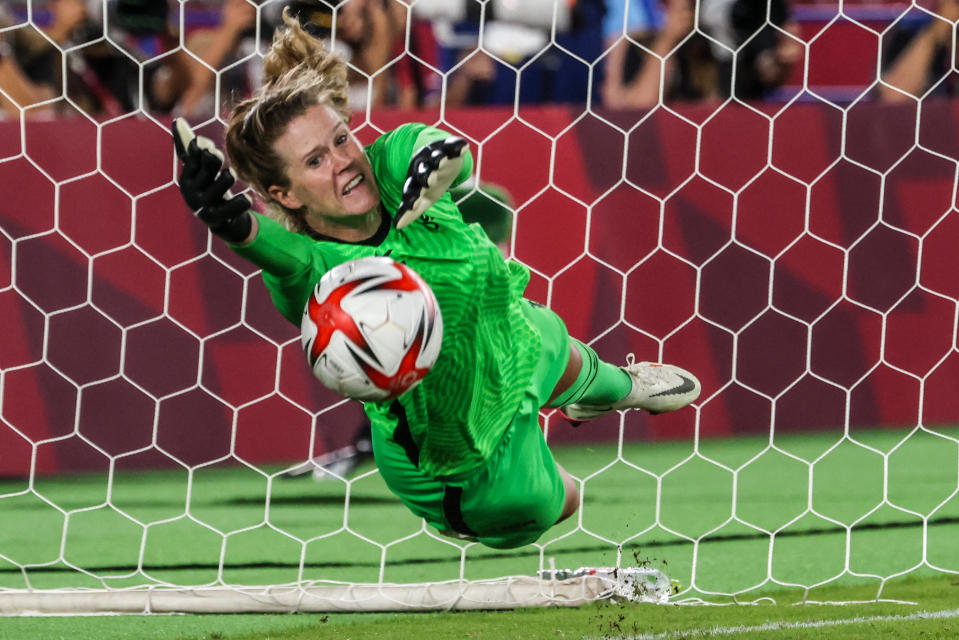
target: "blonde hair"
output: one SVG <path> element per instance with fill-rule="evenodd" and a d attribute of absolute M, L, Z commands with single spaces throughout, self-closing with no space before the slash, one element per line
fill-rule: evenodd
<path fill-rule="evenodd" d="M 231 114 L 226 131 L 226 150 L 236 174 L 252 186 L 255 191 L 268 202 L 268 214 L 293 230 L 302 231 L 305 226 L 303 210 L 288 209 L 271 198 L 267 190 L 274 185 L 285 189 L 290 186 L 283 161 L 273 149 L 273 144 L 284 132 L 291 121 L 314 105 L 323 104 L 330 106 L 348 123 L 351 117 L 347 96 L 347 68 L 342 60 L 324 48 L 321 42 L 305 31 L 296 19 L 284 8 L 283 25 L 275 32 L 271 48 L 264 60 L 264 85 L 252 96 L 236 105 Z"/>

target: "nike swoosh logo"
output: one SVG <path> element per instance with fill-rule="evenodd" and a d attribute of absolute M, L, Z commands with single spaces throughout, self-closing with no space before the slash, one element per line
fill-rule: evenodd
<path fill-rule="evenodd" d="M 693 391 L 695 388 L 695 383 L 690 379 L 684 376 L 677 374 L 683 382 L 677 386 L 659 393 L 653 394 L 648 397 L 657 397 L 670 395 L 687 393 Z"/>

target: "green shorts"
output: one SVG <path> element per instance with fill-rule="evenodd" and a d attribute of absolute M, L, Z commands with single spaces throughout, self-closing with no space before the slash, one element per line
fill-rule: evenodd
<path fill-rule="evenodd" d="M 384 481 L 412 512 L 440 531 L 457 534 L 495 548 L 513 548 L 534 542 L 559 519 L 565 502 L 565 488 L 557 466 L 547 446 L 538 420 L 539 410 L 545 404 L 566 367 L 569 357 L 569 336 L 561 319 L 549 309 L 530 303 L 524 304 L 527 317 L 543 336 L 543 351 L 529 386 L 517 411 L 496 448 L 485 464 L 465 477 L 441 481 L 418 470 L 408 449 L 411 443 L 400 444 L 381 429 L 373 428 L 373 448 L 376 461 Z"/>

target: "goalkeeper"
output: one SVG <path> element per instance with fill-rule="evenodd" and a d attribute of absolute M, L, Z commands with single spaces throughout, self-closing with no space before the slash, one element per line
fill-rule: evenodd
<path fill-rule="evenodd" d="M 513 548 L 536 541 L 551 526 L 574 513 L 580 502 L 576 483 L 553 459 L 537 421 L 540 407 L 558 407 L 573 420 L 584 421 L 620 409 L 643 409 L 655 414 L 680 408 L 697 399 L 701 387 L 693 375 L 675 366 L 630 362 L 624 369 L 602 362 L 588 346 L 568 336 L 564 323 L 555 313 L 522 297 L 530 276 L 526 267 L 507 260 L 477 224 L 466 225 L 447 190 L 470 176 L 473 162 L 466 141 L 423 124 L 405 124 L 363 148 L 350 131 L 346 66 L 287 14 L 264 61 L 264 87 L 234 108 L 226 132 L 226 146 L 234 171 L 269 203 L 270 217 L 252 210 L 247 196 L 229 194 L 235 178 L 210 140 L 194 136 L 183 120 L 174 121 L 174 144 L 183 165 L 179 181 L 182 194 L 199 219 L 243 257 L 260 268 L 277 310 L 298 327 L 305 304 L 321 274 L 338 264 L 365 256 L 388 255 L 416 270 L 433 289 L 442 311 L 445 329 L 439 358 L 422 383 L 393 401 L 364 404 L 372 425 L 374 458 L 387 485 L 413 513 L 446 535 L 474 540 L 495 548 Z"/>

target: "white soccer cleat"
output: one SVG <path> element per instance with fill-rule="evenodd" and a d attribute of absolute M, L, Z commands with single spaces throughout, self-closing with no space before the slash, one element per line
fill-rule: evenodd
<path fill-rule="evenodd" d="M 701 391 L 701 384 L 693 374 L 674 365 L 645 362 L 635 362 L 634 354 L 628 354 L 627 365 L 621 368 L 632 378 L 632 389 L 624 399 L 609 405 L 589 405 L 578 403 L 567 405 L 560 410 L 571 420 L 578 422 L 587 421 L 617 410 L 632 409 L 641 409 L 655 415 L 679 409 L 688 405 L 697 399 Z"/>

